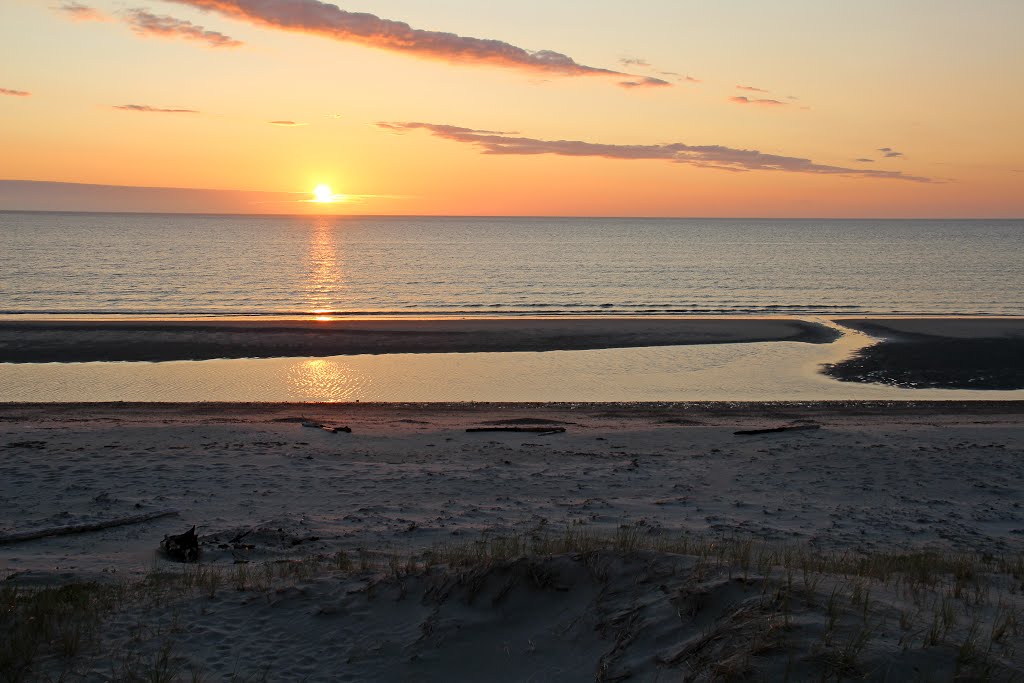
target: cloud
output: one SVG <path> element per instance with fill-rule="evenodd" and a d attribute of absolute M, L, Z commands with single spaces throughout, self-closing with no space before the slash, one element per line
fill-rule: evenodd
<path fill-rule="evenodd" d="M 17 97 L 27 97 L 31 96 L 31 93 L 27 91 L 17 90 L 4 88 L 0 88 L 0 95 L 3 95 Z"/>
<path fill-rule="evenodd" d="M 788 106 L 787 103 L 778 100 L 761 98 L 762 99 L 752 99 L 745 96 L 734 96 L 729 98 L 729 101 L 740 104 L 749 104 L 761 106 L 767 106 L 771 107 L 778 106 Z"/>
<path fill-rule="evenodd" d="M 877 151 L 882 152 L 885 158 L 904 158 L 905 155 L 901 152 L 899 152 L 889 147 L 882 148 L 878 148 Z"/>
<path fill-rule="evenodd" d="M 929 178 L 908 175 L 901 172 L 848 168 L 815 163 L 808 159 L 763 153 L 759 151 L 732 148 L 718 145 L 703 145 L 697 146 L 678 143 L 647 145 L 620 145 L 567 140 L 542 140 L 448 125 L 415 122 L 401 123 L 380 122 L 376 126 L 395 133 L 422 130 L 442 139 L 475 146 L 490 155 L 536 155 L 547 154 L 575 157 L 593 157 L 624 160 L 661 160 L 700 167 L 740 172 L 755 171 L 773 171 L 853 177 L 902 180 L 920 183 L 937 182 Z"/>
<path fill-rule="evenodd" d="M 853 160 L 856 162 L 865 163 L 874 163 L 874 159 L 866 158 L 858 158 Z"/>
<path fill-rule="evenodd" d="M 770 91 L 760 88 L 751 86 L 741 85 L 737 85 L 736 89 L 747 91 L 762 93 L 767 93 Z"/>
<path fill-rule="evenodd" d="M 299 127 L 307 125 L 306 123 L 298 122 L 290 120 L 275 120 L 267 122 L 271 125 L 285 127 Z"/>
<path fill-rule="evenodd" d="M 632 74 L 580 64 L 568 56 L 551 50 L 530 51 L 503 41 L 462 36 L 445 32 L 416 29 L 403 22 L 384 19 L 372 14 L 345 11 L 335 5 L 315 0 L 168 0 L 202 10 L 210 10 L 260 26 L 324 36 L 336 40 L 453 63 L 488 65 L 569 76 L 624 76 L 633 79 L 641 78 Z M 643 79 L 626 81 L 637 84 L 625 87 L 664 84 Z"/>
<path fill-rule="evenodd" d="M 107 21 L 107 17 L 99 11 L 93 8 L 77 2 L 65 2 L 59 6 L 53 8 L 54 10 L 65 13 L 74 21 Z"/>
<path fill-rule="evenodd" d="M 219 32 L 206 29 L 190 22 L 163 15 L 156 15 L 142 9 L 130 9 L 125 12 L 125 20 L 134 32 L 145 37 L 153 36 L 175 38 L 180 38 L 202 42 L 212 47 L 237 47 L 243 45 L 243 43 Z"/>
<path fill-rule="evenodd" d="M 175 108 L 165 108 L 155 107 L 148 105 L 128 104 L 122 105 L 113 105 L 113 109 L 128 111 L 154 113 L 190 113 L 188 114 L 200 113 L 196 110 Z"/>
<path fill-rule="evenodd" d="M 683 75 L 678 72 L 670 71 L 656 71 L 659 75 L 673 78 L 679 82 L 694 83 L 702 83 L 703 81 L 688 75 Z"/>
<path fill-rule="evenodd" d="M 629 57 L 619 59 L 619 63 L 628 68 L 633 67 L 649 67 L 651 66 L 649 62 L 641 58 Z"/>
<path fill-rule="evenodd" d="M 653 77 L 637 77 L 637 80 L 632 80 L 620 81 L 618 84 L 619 86 L 627 89 L 641 87 L 659 87 L 670 86 L 671 84 L 667 81 Z"/>

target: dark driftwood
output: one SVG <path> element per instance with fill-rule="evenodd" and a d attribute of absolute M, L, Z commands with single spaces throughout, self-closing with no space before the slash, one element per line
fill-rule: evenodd
<path fill-rule="evenodd" d="M 567 430 L 563 427 L 553 427 L 549 426 L 539 427 L 523 427 L 519 426 L 515 427 L 503 426 L 505 427 L 483 427 L 467 428 L 465 432 L 518 432 L 539 433 L 543 434 L 552 433 L 561 433 Z"/>
<path fill-rule="evenodd" d="M 160 545 L 162 551 L 171 559 L 181 562 L 194 562 L 198 560 L 199 554 L 198 538 L 195 532 L 196 527 L 193 525 L 190 530 L 182 534 L 165 536 Z"/>
<path fill-rule="evenodd" d="M 0 535 L 0 545 L 15 543 L 49 537 L 95 531 L 120 526 L 140 523 L 167 516 L 176 515 L 180 512 L 176 509 L 165 509 L 142 514 L 99 522 L 76 524 L 47 528 L 31 531 Z"/>
<path fill-rule="evenodd" d="M 790 425 L 781 427 L 757 429 L 735 431 L 734 435 L 752 435 L 783 432 L 788 431 L 813 430 L 820 429 L 820 425 Z"/>

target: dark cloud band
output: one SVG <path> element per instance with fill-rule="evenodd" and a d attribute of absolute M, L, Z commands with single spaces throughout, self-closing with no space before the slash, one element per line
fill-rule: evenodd
<path fill-rule="evenodd" d="M 577 157 L 594 157 L 625 160 L 661 160 L 700 167 L 742 172 L 755 171 L 773 171 L 853 177 L 901 180 L 919 183 L 932 183 L 933 179 L 905 174 L 901 172 L 849 168 L 816 163 L 808 159 L 762 153 L 756 150 L 737 149 L 718 145 L 703 145 L 697 146 L 678 143 L 651 145 L 619 145 L 566 140 L 542 140 L 448 125 L 415 122 L 399 123 L 377 123 L 380 128 L 399 133 L 422 130 L 444 139 L 475 146 L 486 154 L 497 155 L 535 155 L 548 154 Z"/>
<path fill-rule="evenodd" d="M 200 113 L 196 110 L 177 108 L 168 108 L 154 107 L 149 105 L 129 104 L 113 105 L 114 109 L 126 111 L 153 113 L 172 113 L 177 114 L 186 113 L 191 114 Z"/>
<path fill-rule="evenodd" d="M 291 31 L 322 35 L 336 40 L 455 63 L 492 65 L 567 76 L 597 75 L 628 78 L 623 87 L 668 86 L 668 82 L 657 78 L 636 76 L 622 72 L 580 64 L 567 55 L 548 50 L 532 51 L 498 40 L 469 37 L 445 32 L 416 29 L 405 23 L 381 18 L 373 14 L 345 11 L 335 5 L 315 0 L 169 0 L 203 10 L 209 10 L 262 26 Z"/>
<path fill-rule="evenodd" d="M 145 37 L 155 36 L 159 37 L 180 38 L 204 43 L 212 47 L 235 47 L 242 46 L 242 42 L 216 31 L 209 30 L 185 20 L 181 20 L 168 16 L 156 15 L 142 9 L 132 9 L 125 12 L 125 20 L 134 32 Z"/>

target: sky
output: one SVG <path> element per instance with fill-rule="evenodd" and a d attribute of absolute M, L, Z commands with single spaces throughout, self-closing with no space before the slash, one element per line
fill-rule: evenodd
<path fill-rule="evenodd" d="M 454 215 L 811 217 L 1024 217 L 1024 42 L 1024 1 L 864 0 L 857 2 L 718 0 L 518 0 L 359 0 L 338 5 L 313 0 L 1 0 L 0 25 L 0 210 L 181 211 L 185 212 Z"/>

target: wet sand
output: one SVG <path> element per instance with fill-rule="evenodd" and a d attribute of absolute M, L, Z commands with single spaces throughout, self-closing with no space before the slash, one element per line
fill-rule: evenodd
<path fill-rule="evenodd" d="M 503 319 L 469 319 L 201 321 L 0 321 L 0 362 L 17 363 L 111 361 L 152 361 L 352 355 L 357 354 L 546 351 L 779 341 L 829 343 L 839 336 L 835 330 L 813 322 L 784 318 L 593 318 L 567 319 L 507 318 Z"/>
<path fill-rule="evenodd" d="M 836 319 L 837 323 L 880 339 L 880 343 L 861 349 L 849 359 L 826 367 L 824 373 L 843 381 L 878 383 L 907 388 L 1013 390 L 1024 389 L 1024 318 L 880 318 L 876 319 Z"/>

